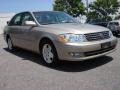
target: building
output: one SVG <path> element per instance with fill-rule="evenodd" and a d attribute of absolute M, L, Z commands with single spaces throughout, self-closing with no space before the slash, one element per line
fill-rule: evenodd
<path fill-rule="evenodd" d="M 13 16 L 14 15 L 16 14 L 14 13 L 0 13 L 0 34 L 4 33 L 3 32 L 3 28 L 4 30 L 5 25 L 7 25 L 7 21 L 9 21 Z"/>

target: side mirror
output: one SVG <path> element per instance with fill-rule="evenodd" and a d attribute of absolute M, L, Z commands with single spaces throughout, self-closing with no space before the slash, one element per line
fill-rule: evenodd
<path fill-rule="evenodd" d="M 7 25 L 9 25 L 10 21 L 7 21 Z"/>
<path fill-rule="evenodd" d="M 37 26 L 37 24 L 33 21 L 26 21 L 25 20 L 24 25 L 29 26 Z"/>

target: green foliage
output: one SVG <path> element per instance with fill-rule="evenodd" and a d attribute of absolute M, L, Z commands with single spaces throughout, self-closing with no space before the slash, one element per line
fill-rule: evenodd
<path fill-rule="evenodd" d="M 115 18 L 115 20 L 119 20 L 120 19 L 120 15 L 117 15 Z"/>
<path fill-rule="evenodd" d="M 81 0 L 55 0 L 55 2 L 53 6 L 53 9 L 56 11 L 64 11 L 73 16 L 74 17 L 76 17 L 80 15 L 84 15 L 85 13 L 85 9 L 84 5 Z"/>
<path fill-rule="evenodd" d="M 97 19 L 101 19 L 103 21 L 108 21 L 112 20 L 111 14 L 112 15 L 113 15 L 117 13 L 120 6 L 120 2 L 117 0 L 97 0 L 95 1 L 89 5 L 90 10 L 88 14 L 87 13 L 88 20 Z"/>
<path fill-rule="evenodd" d="M 55 4 L 53 5 L 53 9 L 56 11 L 64 11 L 66 7 L 65 6 L 66 1 L 64 0 L 55 0 Z"/>

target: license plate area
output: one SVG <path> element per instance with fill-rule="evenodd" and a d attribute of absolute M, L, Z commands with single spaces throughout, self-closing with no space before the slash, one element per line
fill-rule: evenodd
<path fill-rule="evenodd" d="M 109 48 L 111 46 L 111 42 L 105 42 L 107 43 L 102 43 L 101 45 L 101 49 Z"/>

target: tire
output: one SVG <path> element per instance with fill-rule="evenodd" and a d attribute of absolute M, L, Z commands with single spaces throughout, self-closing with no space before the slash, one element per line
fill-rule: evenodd
<path fill-rule="evenodd" d="M 40 47 L 41 45 L 40 54 L 41 52 L 41 56 L 43 60 L 47 66 L 57 66 L 59 62 L 57 52 L 54 45 L 53 44 L 50 40 L 45 40 L 41 43 Z"/>
<path fill-rule="evenodd" d="M 7 44 L 9 52 L 10 51 L 14 51 L 15 49 L 13 45 L 12 41 L 10 37 L 7 38 Z"/>

